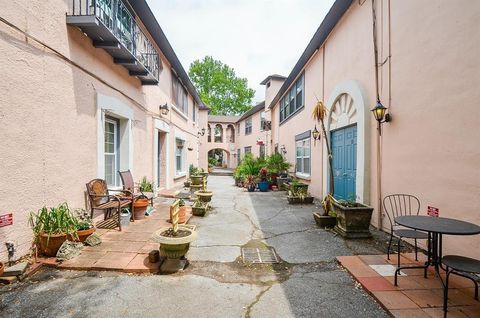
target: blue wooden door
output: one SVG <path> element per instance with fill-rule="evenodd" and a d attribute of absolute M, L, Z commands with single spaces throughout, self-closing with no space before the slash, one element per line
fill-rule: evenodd
<path fill-rule="evenodd" d="M 334 196 L 336 199 L 355 200 L 356 196 L 356 164 L 357 142 L 357 125 L 339 129 L 331 132 L 331 140 L 333 163 L 334 185 Z"/>

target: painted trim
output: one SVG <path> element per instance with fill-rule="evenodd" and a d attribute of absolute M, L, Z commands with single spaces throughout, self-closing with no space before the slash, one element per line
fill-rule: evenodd
<path fill-rule="evenodd" d="M 165 157 L 166 161 L 165 178 L 165 186 L 167 189 L 170 188 L 170 175 L 169 177 L 170 171 L 169 143 L 170 135 L 169 137 L 170 129 L 170 125 L 164 121 L 160 119 L 154 118 L 154 136 L 153 140 L 154 144 L 153 159 L 153 164 L 154 180 L 158 179 L 157 178 L 158 170 L 157 164 L 158 150 L 159 152 L 158 145 L 158 132 L 162 132 L 166 133 L 165 140 Z M 157 191 L 161 188 L 159 184 L 156 185 Z"/>
<path fill-rule="evenodd" d="M 120 140 L 120 147 L 121 151 L 120 156 L 120 165 L 117 170 L 129 170 L 133 171 L 133 134 L 132 129 L 134 112 L 132 108 L 118 99 L 113 97 L 97 93 L 96 98 L 97 109 L 96 113 L 97 121 L 97 177 L 103 179 L 105 175 L 104 144 L 105 124 L 105 114 L 120 120 L 120 136 L 126 136 Z M 128 155 L 122 157 L 122 150 L 127 149 Z"/>
<path fill-rule="evenodd" d="M 332 91 L 326 104 L 328 115 L 326 126 L 327 137 L 322 139 L 322 148 L 326 149 L 326 142 L 330 142 L 331 109 L 339 97 L 344 93 L 349 95 L 353 100 L 353 104 L 357 111 L 356 121 L 348 124 L 337 127 L 335 129 L 346 127 L 352 124 L 357 124 L 357 160 L 356 191 L 357 201 L 367 204 L 370 203 L 370 164 L 370 133 L 368 100 L 359 82 L 354 80 L 347 80 L 338 84 Z M 324 155 L 322 164 L 323 178 L 323 195 L 327 195 L 328 183 L 328 175 L 329 171 L 327 155 Z"/>

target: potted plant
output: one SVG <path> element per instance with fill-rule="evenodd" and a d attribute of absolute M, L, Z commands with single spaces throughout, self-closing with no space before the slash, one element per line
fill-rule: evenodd
<path fill-rule="evenodd" d="M 67 204 L 68 203 L 63 203 L 58 206 L 49 208 L 45 207 L 41 208 L 37 213 L 31 212 L 29 218 L 29 223 L 34 234 L 34 240 L 43 255 L 50 256 L 55 256 L 57 253 L 60 247 L 66 240 L 69 234 L 76 238 L 76 221 Z"/>
<path fill-rule="evenodd" d="M 337 221 L 336 223 L 335 230 L 341 235 L 347 238 L 369 238 L 372 236 L 369 229 L 373 210 L 373 208 L 364 204 L 356 202 L 353 200 L 333 200 L 332 203 L 336 216 Z"/>
<path fill-rule="evenodd" d="M 241 167 L 240 166 L 236 168 L 235 168 L 233 172 L 233 177 L 235 181 L 235 185 L 238 187 L 243 187 L 243 184 L 244 176 L 243 176 L 241 171 Z"/>
<path fill-rule="evenodd" d="M 5 267 L 4 263 L 0 261 L 0 277 L 3 275 Z"/>
<path fill-rule="evenodd" d="M 209 157 L 208 160 L 208 171 L 209 173 L 213 172 L 213 167 L 215 167 L 217 163 L 217 160 L 215 158 L 211 157 Z"/>
<path fill-rule="evenodd" d="M 248 175 L 245 177 L 244 186 L 247 188 L 248 192 L 254 192 L 256 188 L 256 177 L 252 175 Z"/>
<path fill-rule="evenodd" d="M 153 189 L 153 184 L 152 182 L 148 180 L 146 176 L 144 176 L 141 180 L 140 184 L 139 185 L 139 191 L 142 192 L 154 192 Z"/>
<path fill-rule="evenodd" d="M 134 218 L 135 220 L 144 219 L 145 217 L 145 213 L 150 201 L 149 200 L 146 196 L 142 195 L 141 195 L 134 199 L 133 204 Z"/>
<path fill-rule="evenodd" d="M 323 213 L 314 212 L 313 215 L 316 223 L 319 227 L 324 228 L 333 228 L 336 224 L 336 214 L 334 209 L 333 208 L 332 201 L 335 200 L 332 195 L 327 195 L 322 202 L 323 209 Z"/>
<path fill-rule="evenodd" d="M 186 222 L 186 210 L 185 201 L 182 199 L 180 199 L 179 202 L 179 219 L 178 223 L 180 223 L 182 224 Z"/>
<path fill-rule="evenodd" d="M 72 241 L 78 241 L 83 243 L 90 235 L 94 233 L 96 229 L 91 220 L 90 215 L 86 210 L 82 209 L 75 209 L 73 213 L 75 218 L 76 223 L 75 228 L 76 226 L 76 237 L 69 234 L 68 239 Z"/>
<path fill-rule="evenodd" d="M 199 200 L 196 200 L 193 205 L 192 208 L 192 214 L 196 216 L 201 216 L 203 217 L 206 213 L 208 209 L 208 202 L 204 202 Z"/>
<path fill-rule="evenodd" d="M 200 201 L 205 202 L 210 202 L 212 198 L 213 194 L 213 192 L 212 191 L 202 190 L 204 189 L 197 191 L 194 193 Z"/>
<path fill-rule="evenodd" d="M 267 192 L 269 187 L 269 183 L 267 179 L 267 173 L 268 171 L 266 167 L 262 167 L 264 168 L 261 168 L 259 173 L 260 179 L 260 180 L 258 183 L 258 187 L 261 192 Z"/>
<path fill-rule="evenodd" d="M 285 173 L 290 168 L 291 164 L 285 161 L 284 157 L 279 153 L 275 153 L 273 154 L 267 158 L 266 163 L 267 161 L 267 168 L 270 173 L 272 184 L 280 187 L 280 186 L 277 182 L 277 181 L 279 174 Z"/>
<path fill-rule="evenodd" d="M 184 182 L 184 187 L 188 188 L 189 187 L 191 186 L 191 181 L 192 180 L 188 179 Z"/>
<path fill-rule="evenodd" d="M 302 186 L 301 188 L 297 188 L 294 192 L 294 190 L 289 190 L 287 197 L 288 203 L 291 204 L 312 204 L 314 200 L 314 197 L 309 194 Z"/>
<path fill-rule="evenodd" d="M 308 190 L 309 185 L 304 183 L 300 182 L 295 178 L 290 182 L 289 187 L 292 192 L 295 193 L 299 191 L 307 192 Z"/>

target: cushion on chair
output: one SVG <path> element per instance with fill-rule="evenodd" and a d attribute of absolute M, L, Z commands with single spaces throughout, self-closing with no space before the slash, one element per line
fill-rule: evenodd
<path fill-rule="evenodd" d="M 424 232 L 418 231 L 411 229 L 396 229 L 398 230 L 394 230 L 394 235 L 398 236 L 399 237 L 409 238 L 416 239 L 428 239 L 428 234 Z"/>
<path fill-rule="evenodd" d="M 455 255 L 447 255 L 442 258 L 442 263 L 448 267 L 449 267 L 457 271 L 465 272 L 470 273 L 480 273 L 480 260 L 475 259 L 467 257 Z"/>

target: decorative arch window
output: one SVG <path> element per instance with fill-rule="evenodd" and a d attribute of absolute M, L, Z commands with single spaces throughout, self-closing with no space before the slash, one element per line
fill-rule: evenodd
<path fill-rule="evenodd" d="M 223 128 L 220 124 L 216 124 L 214 130 L 214 141 L 217 143 L 222 143 L 223 141 Z"/>
<path fill-rule="evenodd" d="M 227 127 L 227 139 L 229 143 L 234 143 L 235 141 L 235 129 L 233 125 L 229 124 Z"/>
<path fill-rule="evenodd" d="M 211 136 L 212 130 L 211 132 L 211 127 L 208 123 L 208 142 L 211 142 Z"/>

